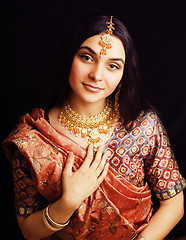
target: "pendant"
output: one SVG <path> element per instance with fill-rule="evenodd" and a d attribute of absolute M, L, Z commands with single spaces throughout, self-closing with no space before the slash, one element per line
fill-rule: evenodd
<path fill-rule="evenodd" d="M 92 129 L 94 130 L 91 130 L 89 135 L 90 139 L 91 142 L 94 143 L 98 143 L 100 140 L 100 134 L 97 129 Z"/>
<path fill-rule="evenodd" d="M 111 16 L 111 18 L 109 22 L 106 22 L 107 26 L 107 32 L 102 36 L 100 42 L 99 40 L 99 45 L 103 46 L 102 47 L 101 51 L 100 52 L 100 57 L 104 56 L 102 55 L 107 55 L 107 51 L 105 50 L 112 48 L 112 46 L 113 38 L 112 40 L 113 30 L 115 30 L 114 26 L 112 25 L 115 25 L 112 21 L 113 16 Z"/>
<path fill-rule="evenodd" d="M 106 49 L 108 49 L 112 48 L 112 38 L 110 34 L 104 34 L 101 38 L 100 42 L 99 40 L 99 46 L 100 44 L 102 48 L 100 52 L 100 57 L 104 56 L 102 55 L 107 55 Z"/>

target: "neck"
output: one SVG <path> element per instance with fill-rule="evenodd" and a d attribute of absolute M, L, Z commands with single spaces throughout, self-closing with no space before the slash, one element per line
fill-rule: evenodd
<path fill-rule="evenodd" d="M 79 114 L 84 115 L 82 116 L 88 117 L 95 116 L 102 112 L 106 106 L 106 99 L 100 100 L 101 101 L 90 103 L 92 102 L 85 102 L 78 99 L 79 100 L 71 98 L 69 102 L 72 109 L 74 111 Z"/>

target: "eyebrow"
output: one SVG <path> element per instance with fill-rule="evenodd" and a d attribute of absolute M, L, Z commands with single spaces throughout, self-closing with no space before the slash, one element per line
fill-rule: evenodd
<path fill-rule="evenodd" d="M 92 54 L 97 55 L 97 54 L 94 50 L 87 46 L 83 46 L 81 47 L 77 50 L 85 49 L 92 53 Z M 116 61 L 121 61 L 123 64 L 124 66 L 125 62 L 122 58 L 109 58 L 109 60 Z"/>
<path fill-rule="evenodd" d="M 97 55 L 95 51 L 89 47 L 87 46 L 83 46 L 81 47 L 77 50 L 86 49 L 90 52 L 95 55 Z"/>
<path fill-rule="evenodd" d="M 125 62 L 122 58 L 110 58 L 110 60 L 115 61 L 121 61 L 123 64 L 124 66 Z"/>

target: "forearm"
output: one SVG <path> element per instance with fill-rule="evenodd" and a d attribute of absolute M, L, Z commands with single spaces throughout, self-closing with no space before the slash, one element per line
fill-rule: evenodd
<path fill-rule="evenodd" d="M 18 222 L 21 229 L 26 239 L 31 240 L 37 240 L 51 235 L 55 232 L 47 228 L 43 221 L 43 209 L 32 214 L 26 218 L 18 217 Z M 56 222 L 62 224 L 68 221 L 73 213 L 76 209 L 73 208 L 62 198 L 51 205 L 49 209 L 49 214 L 52 219 Z"/>
<path fill-rule="evenodd" d="M 157 211 L 153 216 L 150 221 L 148 227 L 139 235 L 144 236 L 145 240 L 160 240 L 164 239 L 167 235 L 175 226 L 179 221 L 182 218 L 184 210 L 183 205 L 183 194 L 182 192 L 177 195 L 171 199 L 164 201 L 166 202 L 161 202 L 160 208 Z"/>

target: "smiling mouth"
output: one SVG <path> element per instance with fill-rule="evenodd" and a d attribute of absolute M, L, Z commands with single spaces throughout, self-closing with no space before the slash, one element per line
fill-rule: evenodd
<path fill-rule="evenodd" d="M 89 91 L 94 92 L 99 92 L 103 90 L 103 88 L 98 87 L 88 84 L 83 83 L 84 88 Z"/>

